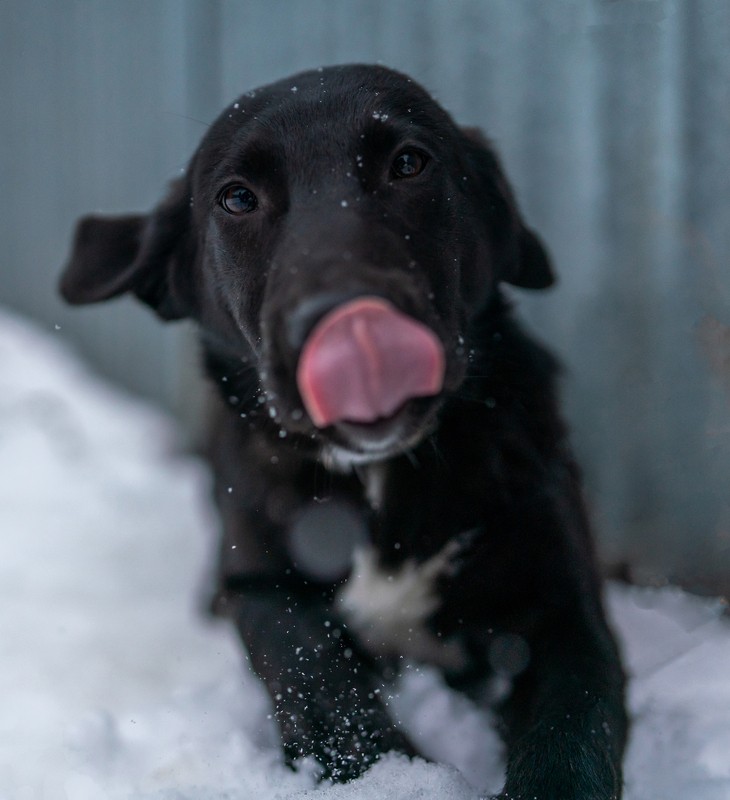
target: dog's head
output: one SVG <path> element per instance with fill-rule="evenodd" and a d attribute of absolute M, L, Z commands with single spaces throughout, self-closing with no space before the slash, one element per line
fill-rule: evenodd
<path fill-rule="evenodd" d="M 342 66 L 303 73 L 242 96 L 209 129 L 184 175 L 151 214 L 112 218 L 88 217 L 79 222 L 71 258 L 61 281 L 62 294 L 71 303 L 91 303 L 131 291 L 165 319 L 191 317 L 198 322 L 210 346 L 256 368 L 272 415 L 285 429 L 309 434 L 362 459 L 382 458 L 415 443 L 429 428 L 443 399 L 458 388 L 466 372 L 465 338 L 471 321 L 488 303 L 500 281 L 534 289 L 550 285 L 553 276 L 541 243 L 524 224 L 494 151 L 477 131 L 461 129 L 421 87 L 402 74 L 377 66 Z"/>

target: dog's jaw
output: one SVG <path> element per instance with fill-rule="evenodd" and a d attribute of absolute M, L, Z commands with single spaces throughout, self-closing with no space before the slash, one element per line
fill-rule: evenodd
<path fill-rule="evenodd" d="M 409 402 L 391 417 L 371 424 L 341 423 L 321 433 L 323 441 L 320 453 L 325 466 L 339 472 L 349 472 L 356 466 L 381 462 L 410 452 L 430 435 L 435 426 L 442 400 L 438 397 Z M 415 411 L 413 405 L 426 406 L 421 410 Z"/>

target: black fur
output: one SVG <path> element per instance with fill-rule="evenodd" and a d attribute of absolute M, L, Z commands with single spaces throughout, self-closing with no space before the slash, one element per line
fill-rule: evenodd
<path fill-rule="evenodd" d="M 192 317 L 199 324 L 207 372 L 221 392 L 211 423 L 210 449 L 223 525 L 218 609 L 230 615 L 272 697 L 287 757 L 315 754 L 326 775 L 341 781 L 357 776 L 386 750 L 416 753 L 379 698 L 378 684 L 397 664 L 398 643 L 376 654 L 342 617 L 335 595 L 348 574 L 317 578 L 302 567 L 291 547 L 288 528 L 316 496 L 343 500 L 365 520 L 382 569 L 394 574 L 405 562 L 422 564 L 454 541 L 454 557 L 437 579 L 438 603 L 426 622 L 434 641 L 456 648 L 462 656 L 444 666 L 449 681 L 466 689 L 496 672 L 513 677 L 513 691 L 500 707 L 509 757 L 504 799 L 607 800 L 621 795 L 621 761 L 627 726 L 623 700 L 624 678 L 613 637 L 607 628 L 578 474 L 556 404 L 554 359 L 518 327 L 500 290 L 500 282 L 541 289 L 554 280 L 547 256 L 537 237 L 525 226 L 493 149 L 477 131 L 460 129 L 420 87 L 404 76 L 381 67 L 347 66 L 309 72 L 244 95 L 216 121 L 165 201 L 148 216 L 82 220 L 61 287 L 66 300 L 85 304 L 131 291 L 166 319 Z M 409 401 L 393 418 L 371 425 L 337 424 L 318 430 L 304 413 L 294 376 L 302 343 L 317 320 L 332 307 L 359 294 L 381 296 L 437 333 L 446 353 L 445 387 L 437 397 Z M 220 192 L 230 183 L 243 183 L 257 195 L 259 205 L 252 213 L 233 217 L 219 205 Z M 390 164 L 403 147 L 416 148 L 429 158 L 421 174 L 407 179 L 395 178 Z M 376 470 L 382 484 L 377 502 L 368 503 L 364 490 Z"/>

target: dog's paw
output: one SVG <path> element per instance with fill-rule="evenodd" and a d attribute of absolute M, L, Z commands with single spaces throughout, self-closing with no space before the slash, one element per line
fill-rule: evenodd
<path fill-rule="evenodd" d="M 343 783 L 358 777 L 369 768 L 385 753 L 396 752 L 413 757 L 418 753 L 405 736 L 396 728 L 383 707 L 353 709 L 348 713 L 309 706 L 304 713 L 292 714 L 281 727 L 286 761 L 291 765 L 303 757 L 314 756 L 321 767 L 321 778 Z"/>
<path fill-rule="evenodd" d="M 346 731 L 331 735 L 316 745 L 313 754 L 322 767 L 321 779 L 340 783 L 349 781 L 359 777 L 388 752 L 397 752 L 412 757 L 416 755 L 416 751 L 404 736 L 391 728 L 389 731 L 374 733 L 366 731 L 357 731 L 350 734 Z"/>
<path fill-rule="evenodd" d="M 506 786 L 495 800 L 619 800 L 621 796 L 621 776 L 607 743 L 598 736 L 586 737 L 572 732 L 554 730 L 545 726 L 535 730 L 516 745 L 508 763 Z"/>

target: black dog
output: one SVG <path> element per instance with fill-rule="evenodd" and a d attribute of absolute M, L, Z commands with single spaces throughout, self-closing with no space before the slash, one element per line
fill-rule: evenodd
<path fill-rule="evenodd" d="M 80 221 L 61 293 L 71 303 L 92 303 L 131 291 L 166 320 L 190 317 L 199 325 L 207 372 L 221 391 L 209 441 L 224 526 L 218 606 L 234 619 L 257 672 L 271 693 L 287 757 L 315 754 L 326 775 L 341 781 L 358 775 L 386 751 L 415 752 L 379 697 L 378 685 L 406 657 L 438 664 L 452 684 L 467 689 L 494 674 L 511 679 L 511 692 L 499 705 L 509 755 L 504 798 L 607 800 L 621 795 L 621 760 L 627 725 L 623 702 L 624 678 L 616 647 L 606 624 L 579 481 L 555 398 L 556 363 L 518 328 L 500 291 L 500 282 L 541 289 L 553 281 L 549 260 L 536 235 L 525 226 L 496 156 L 478 131 L 461 129 L 413 80 L 382 67 L 345 66 L 307 72 L 242 96 L 212 125 L 183 176 L 153 213 L 109 219 L 90 217 Z M 339 533 L 347 540 L 358 517 L 368 537 L 345 567 L 332 555 L 340 543 L 336 537 L 313 557 L 311 507 L 316 496 L 320 510 L 340 504 Z"/>

